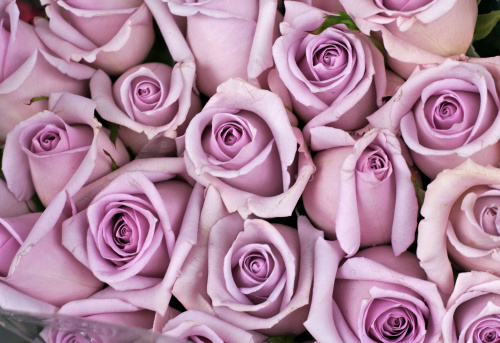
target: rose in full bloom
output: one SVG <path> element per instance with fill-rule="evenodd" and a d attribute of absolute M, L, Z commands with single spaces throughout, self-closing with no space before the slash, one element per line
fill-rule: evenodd
<path fill-rule="evenodd" d="M 201 104 L 198 96 L 194 94 L 192 87 L 194 79 L 181 70 L 187 67 L 183 62 L 179 62 L 173 67 L 160 63 L 151 63 L 135 66 L 120 76 L 113 85 L 108 75 L 102 71 L 97 71 L 90 83 L 92 98 L 96 101 L 98 113 L 107 121 L 121 125 L 118 133 L 121 140 L 135 152 L 139 152 L 146 143 L 158 135 L 175 138 L 178 130 L 182 134 L 189 119 L 201 110 Z"/>
<path fill-rule="evenodd" d="M 61 306 L 69 301 L 86 298 L 102 288 L 103 284 L 64 247 L 61 241 L 62 222 L 67 216 L 59 205 L 57 200 L 42 213 L 30 213 L 14 217 L 0 217 L 0 281 L 29 296 L 57 306 Z"/>
<path fill-rule="evenodd" d="M 279 76 L 290 93 L 294 111 L 307 125 L 303 131 L 308 141 L 311 127 L 324 126 L 331 126 L 345 130 L 353 130 L 362 128 L 368 123 L 366 117 L 374 112 L 381 104 L 386 91 L 386 73 L 383 55 L 368 37 L 359 32 L 350 30 L 343 24 L 329 27 L 319 34 L 308 33 L 321 26 L 325 19 L 325 12 L 295 1 L 286 2 L 286 12 L 284 20 L 280 27 L 283 36 L 278 38 L 273 46 L 273 54 Z"/>
<path fill-rule="evenodd" d="M 2 169 L 11 192 L 20 200 L 26 200 L 31 198 L 35 191 L 46 207 L 58 192 L 64 189 L 71 195 L 75 194 L 82 186 L 112 171 L 112 162 L 110 155 L 120 167 L 129 161 L 129 156 L 123 144 L 118 140 L 113 144 L 109 137 L 109 133 L 94 117 L 95 103 L 89 99 L 69 93 L 53 93 L 49 100 L 49 109 L 21 122 L 12 129 L 7 136 L 2 162 Z"/>
<path fill-rule="evenodd" d="M 77 300 L 64 304 L 57 313 L 59 315 L 79 317 L 88 320 L 96 321 L 104 323 L 148 330 L 152 329 L 155 316 L 155 312 L 135 306 L 115 297 L 111 294 L 102 297 L 97 293 L 87 299 Z M 42 336 L 46 336 L 46 341 L 53 343 L 78 342 L 84 338 L 89 341 L 104 342 L 119 341 L 127 338 L 120 335 L 120 332 L 115 333 L 97 330 L 86 330 L 82 327 L 78 328 L 66 328 L 70 325 L 61 325 L 60 328 L 53 327 L 42 332 Z"/>
<path fill-rule="evenodd" d="M 213 312 L 221 319 L 245 330 L 255 330 L 267 335 L 296 334 L 306 331 L 302 324 L 307 317 L 312 280 L 313 246 L 316 239 L 321 235 L 321 231 L 315 229 L 305 217 L 298 217 L 298 230 L 281 224 L 272 224 L 260 219 L 250 219 L 244 220 L 235 212 L 216 222 L 210 230 L 207 254 L 204 258 L 208 261 L 208 269 L 201 272 L 207 274 L 206 290 L 210 299 Z"/>
<path fill-rule="evenodd" d="M 495 343 L 500 341 L 500 303 L 499 299 L 500 289 L 500 279 L 497 277 L 488 273 L 474 271 L 469 273 L 460 273 L 457 278 L 455 288 L 448 301 L 447 311 L 444 316 L 442 328 L 443 332 L 443 338 L 445 342 L 460 342 Z"/>
<path fill-rule="evenodd" d="M 454 280 L 450 259 L 457 268 L 468 270 L 487 271 L 500 276 L 500 264 L 498 258 L 498 248 L 500 248 L 500 223 L 497 216 L 500 206 L 500 170 L 490 166 L 485 167 L 478 165 L 470 160 L 455 169 L 442 171 L 435 180 L 428 185 L 424 202 L 421 211 L 423 218 L 419 224 L 418 235 L 417 255 L 430 279 L 438 285 L 443 293 L 450 294 L 453 290 Z"/>
<path fill-rule="evenodd" d="M 346 11 L 354 20 L 359 29 L 366 34 L 375 33 L 381 36 L 387 54 L 390 67 L 402 77 L 407 78 L 418 64 L 439 63 L 443 61 L 445 57 L 450 56 L 465 54 L 472 42 L 477 16 L 477 0 L 421 0 L 417 1 L 407 0 L 400 1 L 382 0 L 364 0 L 358 1 L 340 0 Z"/>
<path fill-rule="evenodd" d="M 395 254 L 399 255 L 409 247 L 414 240 L 417 225 L 418 205 L 409 167 L 412 163 L 408 152 L 398 138 L 388 130 L 373 129 L 357 140 L 350 136 L 350 144 L 321 151 L 315 155 L 314 162 L 317 168 L 313 179 L 306 186 L 303 196 L 303 201 L 307 214 L 318 228 L 324 231 L 327 238 L 338 240 L 341 246 L 348 255 L 353 255 L 361 247 L 391 243 Z M 325 141 L 331 134 L 326 127 L 322 132 Z"/>
<path fill-rule="evenodd" d="M 182 339 L 188 339 L 194 342 L 223 342 L 230 343 L 249 342 L 257 343 L 264 342 L 267 337 L 256 332 L 242 330 L 242 329 L 207 313 L 199 311 L 189 310 L 171 319 L 162 329 L 162 333 L 170 337 L 176 337 Z"/>
<path fill-rule="evenodd" d="M 413 254 L 406 252 L 395 258 L 390 246 L 382 246 L 365 249 L 347 260 L 336 269 L 343 256 L 343 254 L 338 243 L 319 239 L 315 245 L 314 270 L 314 285 L 310 313 L 305 325 L 308 330 L 319 343 L 334 342 L 417 342 L 431 343 L 441 341 L 441 323 L 445 309 L 436 285 L 426 280 L 425 272 L 419 267 L 418 259 Z"/>
<path fill-rule="evenodd" d="M 119 0 L 97 1 L 75 0 L 42 0 L 41 4 L 46 6 L 45 11 L 50 21 L 40 18 L 35 20 L 35 29 L 41 40 L 54 52 L 66 61 L 84 62 L 92 65 L 97 69 L 102 69 L 109 74 L 119 74 L 139 63 L 146 57 L 154 42 L 154 33 L 151 14 L 147 6 L 140 0 L 123 1 Z"/>
<path fill-rule="evenodd" d="M 394 130 L 400 129 L 402 136 L 412 155 L 413 160 L 419 169 L 433 180 L 442 169 L 454 168 L 469 158 L 482 165 L 490 164 L 495 165 L 500 162 L 500 109 L 499 90 L 494 76 L 484 67 L 476 64 L 447 60 L 439 66 L 431 66 L 417 70 L 400 88 L 394 96 L 381 108 L 367 119 L 376 127 L 385 127 Z"/>
<path fill-rule="evenodd" d="M 0 54 L 1 58 L 0 63 L 0 110 L 2 117 L 0 124 L 0 141 L 4 141 L 9 130 L 21 121 L 47 108 L 47 101 L 42 100 L 31 103 L 31 99 L 43 96 L 48 96 L 53 92 L 65 91 L 84 95 L 88 93 L 88 81 L 95 71 L 91 68 L 74 62 L 66 62 L 49 54 L 46 47 L 40 41 L 31 25 L 19 20 L 19 9 L 15 0 L 1 0 L 0 5 Z"/>
<path fill-rule="evenodd" d="M 185 159 L 189 174 L 198 182 L 207 187 L 211 185 L 217 189 L 230 212 L 238 211 L 245 217 L 252 213 L 262 217 L 272 217 L 287 216 L 291 214 L 314 168 L 300 131 L 290 125 L 285 108 L 279 97 L 271 92 L 257 88 L 240 79 L 231 79 L 220 86 L 216 95 L 211 98 L 200 113 L 195 116 L 188 126 L 185 136 Z"/>
<path fill-rule="evenodd" d="M 193 1 L 185 0 L 162 0 L 168 3 L 170 11 L 177 16 L 187 17 L 187 39 L 196 60 L 197 72 L 197 85 L 201 92 L 209 96 L 213 95 L 216 91 L 217 86 L 230 78 L 242 78 L 253 83 L 259 83 L 258 78 L 266 70 L 272 67 L 273 63 L 271 48 L 274 40 L 278 35 L 276 17 L 280 15 L 277 11 L 277 0 L 258 1 L 254 0 L 239 2 L 224 0 Z"/>
<path fill-rule="evenodd" d="M 116 295 L 136 306 L 156 311 L 162 314 L 166 311 L 170 296 L 171 288 L 185 257 L 196 240 L 197 217 L 199 217 L 202 188 L 197 186 L 194 192 L 189 179 L 184 179 L 185 169 L 182 158 L 161 159 L 157 158 L 149 160 L 138 160 L 139 165 L 157 169 L 155 172 L 142 168 L 136 171 L 130 171 L 132 163 L 82 189 L 74 198 L 77 213 L 63 223 L 63 243 L 97 278 L 111 286 L 110 291 L 119 290 Z"/>

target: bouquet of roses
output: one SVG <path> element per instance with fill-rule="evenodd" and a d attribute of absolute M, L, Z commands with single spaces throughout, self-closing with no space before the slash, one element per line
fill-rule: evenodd
<path fill-rule="evenodd" d="M 500 342 L 500 57 L 495 32 L 500 11 L 490 11 L 494 1 L 483 0 L 478 10 L 478 0 L 199 0 L 39 0 L 0 0 L 0 139 L 2 146 L 0 193 L 0 308 L 37 315 L 65 315 L 148 330 L 196 342 Z M 94 341 L 91 333 L 52 328 L 40 332 L 45 342 Z"/>

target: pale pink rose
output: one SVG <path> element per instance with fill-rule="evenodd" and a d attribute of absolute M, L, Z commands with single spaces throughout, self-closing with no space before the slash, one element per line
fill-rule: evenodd
<path fill-rule="evenodd" d="M 59 315 L 79 317 L 88 320 L 111 324 L 129 328 L 138 328 L 148 330 L 152 329 L 155 316 L 154 312 L 133 305 L 127 302 L 114 297 L 112 293 L 101 298 L 97 292 L 95 295 L 85 299 L 73 301 L 63 305 L 57 313 Z M 86 330 L 85 327 L 68 328 L 69 321 L 65 325 L 61 325 L 60 328 L 53 327 L 44 332 L 47 342 L 55 343 L 78 342 L 85 338 L 88 341 L 94 340 L 96 342 L 119 342 L 126 339 L 131 339 L 130 332 L 126 332 L 118 327 L 108 327 L 108 330 L 90 328 Z"/>
<path fill-rule="evenodd" d="M 486 343 L 495 343 L 500 341 L 500 279 L 493 275 L 487 273 L 474 271 L 469 273 L 459 273 L 453 293 L 448 301 L 447 310 L 444 316 L 442 328 L 444 341 L 463 343 L 469 342 Z"/>
<path fill-rule="evenodd" d="M 238 211 L 244 218 L 253 213 L 261 217 L 277 217 L 290 215 L 314 169 L 311 158 L 303 141 L 301 132 L 290 125 L 284 105 L 278 96 L 271 92 L 257 88 L 240 79 L 231 79 L 220 86 L 216 95 L 211 98 L 200 113 L 195 116 L 188 126 L 185 136 L 185 158 L 188 172 L 198 182 L 207 187 L 211 185 L 217 189 L 230 212 Z"/>
<path fill-rule="evenodd" d="M 173 68 L 167 65 L 159 63 L 151 63 L 135 66 L 120 76 L 113 85 L 108 75 L 102 71 L 97 71 L 90 83 L 92 99 L 96 101 L 96 108 L 101 117 L 107 121 L 120 125 L 118 133 L 120 139 L 137 154 L 148 142 L 159 135 L 175 139 L 178 133 L 182 134 L 186 127 L 188 120 L 201 110 L 201 103 L 198 96 L 194 94 L 193 89 L 194 73 L 189 80 L 182 69 L 189 67 L 180 61 Z"/>
<path fill-rule="evenodd" d="M 380 36 L 387 53 L 389 66 L 397 73 L 406 79 L 418 64 L 441 63 L 446 57 L 465 54 L 472 42 L 477 16 L 477 0 L 406 0 L 402 1 L 382 0 L 363 0 L 357 1 L 339 0 L 361 31 L 368 35 L 372 33 Z"/>
<path fill-rule="evenodd" d="M 147 55 L 152 46 L 155 39 L 151 13 L 143 1 L 139 0 L 124 1 L 120 0 L 108 0 L 104 1 L 96 0 L 42 0 L 41 4 L 46 5 L 45 11 L 50 21 L 41 18 L 35 20 L 35 30 L 42 41 L 56 54 L 67 61 L 85 62 L 110 74 L 119 74 L 142 61 Z"/>
<path fill-rule="evenodd" d="M 257 343 L 264 342 L 266 337 L 256 332 L 250 331 L 246 331 L 238 327 L 228 323 L 216 317 L 204 312 L 190 310 L 180 314 L 171 320 L 162 328 L 162 333 L 170 337 L 177 337 L 183 339 L 188 339 L 194 343 L 211 342 L 240 343 Z"/>
<path fill-rule="evenodd" d="M 345 130 L 353 130 L 362 128 L 369 122 L 365 119 L 383 104 L 382 99 L 386 94 L 386 73 L 383 55 L 368 37 L 359 32 L 350 30 L 344 25 L 333 26 L 316 35 L 309 32 L 319 28 L 325 19 L 325 12 L 295 1 L 287 1 L 284 21 L 280 26 L 282 37 L 278 38 L 273 46 L 273 55 L 279 76 L 290 93 L 294 112 L 307 124 L 304 129 L 305 140 L 310 141 L 311 128 L 328 125 Z"/>
<path fill-rule="evenodd" d="M 304 207 L 308 215 L 318 228 L 324 231 L 327 238 L 338 240 L 342 248 L 349 255 L 355 254 L 359 248 L 392 243 L 394 254 L 399 255 L 411 245 L 415 238 L 415 232 L 417 225 L 418 205 L 414 187 L 411 180 L 411 160 L 407 151 L 397 137 L 387 130 L 373 129 L 361 137 L 350 137 L 350 142 L 344 146 L 339 146 L 321 151 L 315 155 L 314 162 L 317 168 L 313 179 L 306 186 L 303 196 Z M 321 134 L 326 139 L 335 134 L 323 127 Z"/>
<path fill-rule="evenodd" d="M 187 0 L 162 0 L 168 3 L 169 9 L 174 15 L 187 17 L 187 39 L 196 60 L 197 72 L 197 85 L 201 92 L 209 96 L 214 94 L 218 85 L 230 78 L 242 78 L 258 85 L 258 77 L 273 65 L 271 50 L 274 40 L 278 35 L 276 16 L 280 16 L 277 10 L 277 0 L 266 0 L 262 1 L 252 0 L 236 2 L 229 0 L 209 0 L 200 2 Z"/>
<path fill-rule="evenodd" d="M 435 180 L 428 185 L 421 213 L 423 217 L 418 227 L 417 254 L 423 267 L 431 280 L 437 284 L 442 292 L 449 295 L 453 290 L 453 273 L 450 259 L 457 268 L 468 270 L 486 271 L 500 276 L 500 264 L 498 258 L 498 248 L 500 248 L 500 222 L 497 216 L 500 206 L 500 169 L 489 166 L 483 167 L 469 160 L 456 168 L 441 172 Z"/>
<path fill-rule="evenodd" d="M 315 240 L 321 235 L 321 231 L 315 229 L 305 217 L 298 217 L 298 230 L 281 224 L 272 224 L 261 219 L 243 220 L 236 212 L 217 221 L 210 231 L 207 252 L 208 270 L 203 272 L 208 274 L 206 288 L 214 313 L 223 320 L 246 330 L 255 330 L 267 335 L 298 334 L 305 330 L 302 324 L 307 317 L 312 284 L 313 245 Z"/>
<path fill-rule="evenodd" d="M 7 134 L 17 123 L 47 108 L 47 101 L 39 100 L 30 104 L 31 99 L 43 96 L 48 96 L 53 92 L 67 91 L 72 93 L 84 95 L 88 93 L 88 80 L 93 74 L 95 70 L 89 67 L 72 62 L 68 63 L 47 53 L 47 49 L 37 37 L 32 26 L 19 20 L 19 9 L 14 0 L 0 0 L 0 57 L 0 111 L 2 115 L 2 120 L 0 124 L 0 141 L 4 141 Z"/>
<path fill-rule="evenodd" d="M 319 343 L 336 342 L 417 342 L 432 343 L 441 341 L 441 323 L 445 309 L 436 285 L 426 280 L 425 272 L 419 267 L 418 259 L 413 254 L 406 252 L 395 258 L 390 246 L 381 246 L 366 249 L 346 260 L 338 267 L 343 255 L 338 242 L 331 242 L 320 239 L 316 242 L 314 261 L 314 284 L 310 314 L 304 325 Z"/>
<path fill-rule="evenodd" d="M 101 124 L 94 118 L 95 102 L 89 99 L 69 93 L 53 93 L 49 99 L 49 109 L 39 113 L 21 122 L 12 129 L 7 136 L 2 162 L 2 169 L 11 192 L 20 200 L 26 200 L 31 198 L 35 192 L 46 207 L 58 192 L 64 189 L 71 195 L 75 194 L 82 186 L 112 171 L 112 160 L 106 153 L 110 154 L 119 167 L 129 161 L 129 156 L 123 144 L 118 140 L 112 144 L 108 129 L 103 129 Z"/>
<path fill-rule="evenodd" d="M 115 171 L 81 190 L 74 198 L 77 213 L 63 223 L 63 244 L 80 261 L 92 271 L 97 278 L 111 286 L 109 293 L 114 289 L 119 290 L 116 296 L 137 306 L 156 311 L 163 315 L 169 303 L 172 285 L 177 277 L 181 266 L 187 254 L 196 241 L 199 214 L 201 209 L 202 187 L 198 186 L 194 188 L 183 177 L 185 169 L 182 159 L 177 158 L 164 160 L 157 158 L 148 160 L 139 160 Z M 136 168 L 143 171 L 130 171 L 134 166 L 143 164 L 146 168 Z M 158 168 L 158 172 L 147 168 Z"/>
<path fill-rule="evenodd" d="M 368 119 L 373 126 L 389 128 L 396 131 L 400 129 L 402 137 L 411 152 L 415 164 L 421 171 L 432 179 L 443 169 L 456 167 L 469 158 L 482 165 L 491 164 L 496 165 L 500 160 L 500 107 L 499 90 L 495 84 L 495 79 L 486 68 L 476 64 L 447 60 L 441 65 L 418 69 L 399 89 L 391 99 Z"/>
<path fill-rule="evenodd" d="M 57 313 L 58 307 L 34 298 L 16 290 L 4 283 L 0 281 L 0 308 L 6 311 L 10 311 L 21 312 L 26 314 L 37 315 L 51 315 Z"/>
<path fill-rule="evenodd" d="M 71 253 L 63 247 L 61 240 L 62 221 L 67 217 L 59 201 L 55 201 L 42 213 L 32 213 L 14 217 L 6 217 L 0 218 L 0 280 L 19 291 L 29 296 L 54 305 L 59 306 L 73 300 L 86 298 L 102 288 L 103 284 L 83 265 L 73 257 Z"/>

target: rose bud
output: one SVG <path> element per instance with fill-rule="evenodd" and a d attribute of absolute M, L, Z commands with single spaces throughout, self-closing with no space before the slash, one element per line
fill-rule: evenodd
<path fill-rule="evenodd" d="M 170 10 L 174 15 L 187 17 L 187 39 L 196 60 L 197 72 L 197 85 L 201 92 L 208 96 L 215 94 L 217 86 L 231 78 L 242 78 L 253 84 L 259 84 L 258 78 L 264 71 L 272 67 L 273 61 L 271 50 L 272 44 L 278 33 L 276 18 L 278 16 L 276 0 L 266 0 L 262 1 L 250 0 L 241 2 L 227 1 L 212 1 L 194 2 L 186 0 L 162 0 L 168 4 Z"/>
<path fill-rule="evenodd" d="M 307 124 L 304 130 L 306 140 L 310 141 L 310 129 L 319 126 L 331 126 L 345 130 L 354 130 L 362 128 L 368 123 L 366 118 L 382 105 L 382 99 L 386 94 L 386 75 L 384 57 L 369 38 L 362 33 L 350 30 L 343 24 L 329 27 L 319 34 L 309 33 L 320 27 L 325 19 L 325 12 L 295 1 L 286 2 L 287 11 L 281 27 L 282 37 L 278 38 L 273 46 L 273 54 L 279 76 L 290 93 L 294 112 Z"/>
<path fill-rule="evenodd" d="M 106 120 L 121 125 L 118 134 L 121 140 L 135 152 L 139 152 L 148 141 L 159 135 L 175 138 L 178 130 L 184 131 L 188 120 L 201 110 L 201 104 L 199 98 L 192 90 L 193 82 L 181 69 L 187 67 L 182 63 L 177 63 L 173 68 L 167 65 L 159 63 L 149 63 L 133 67 L 119 77 L 117 81 L 112 85 L 109 77 L 102 71 L 97 71 L 90 83 L 92 98 L 96 101 L 98 113 Z"/>
<path fill-rule="evenodd" d="M 431 280 L 437 284 L 443 293 L 449 294 L 453 291 L 454 279 L 450 258 L 457 268 L 467 270 L 486 271 L 500 276 L 500 264 L 497 256 L 500 245 L 500 227 L 497 215 L 500 204 L 500 170 L 491 166 L 483 167 L 469 160 L 456 168 L 441 172 L 435 180 L 428 185 L 421 213 L 423 217 L 418 227 L 417 254 L 423 267 Z"/>
<path fill-rule="evenodd" d="M 30 199 L 36 191 L 42 203 L 47 206 L 57 193 L 64 189 L 71 195 L 75 194 L 82 186 L 112 171 L 112 159 L 120 166 L 129 161 L 129 156 L 123 144 L 118 140 L 113 144 L 109 137 L 109 133 L 94 117 L 95 104 L 92 100 L 69 93 L 53 93 L 49 100 L 49 110 L 41 112 L 15 126 L 7 136 L 2 162 L 2 169 L 11 192 L 20 200 Z"/>
<path fill-rule="evenodd" d="M 418 260 L 413 254 L 406 252 L 395 258 L 390 246 L 382 246 L 365 249 L 347 260 L 336 270 L 343 255 L 338 242 L 330 242 L 320 239 L 315 245 L 314 270 L 314 285 L 310 313 L 305 325 L 308 330 L 318 342 L 419 342 L 428 343 L 441 341 L 441 322 L 445 311 L 442 300 L 435 284 L 427 281 L 425 273 L 419 266 Z M 333 272 L 325 273 L 325 269 Z"/>
<path fill-rule="evenodd" d="M 477 16 L 477 0 L 430 0 L 414 1 L 410 0 L 398 1 L 363 0 L 355 2 L 348 0 L 339 0 L 361 31 L 368 35 L 372 33 L 380 36 L 387 52 L 388 62 L 390 68 L 403 77 L 408 78 L 417 64 L 441 63 L 445 57 L 450 56 L 465 54 L 472 42 Z"/>
<path fill-rule="evenodd" d="M 265 341 L 266 337 L 256 332 L 243 330 L 216 317 L 204 312 L 190 310 L 180 314 L 166 323 L 161 332 L 170 337 L 177 337 L 183 339 L 187 339 L 194 342 L 224 342 L 228 343 L 247 342 L 259 343 Z"/>
<path fill-rule="evenodd" d="M 219 192 L 229 212 L 237 211 L 246 218 L 251 212 L 261 217 L 272 217 L 287 216 L 291 214 L 314 168 L 312 161 L 303 141 L 300 131 L 296 128 L 292 128 L 282 101 L 274 93 L 256 88 L 240 79 L 231 79 L 220 86 L 216 95 L 211 98 L 200 113 L 195 116 L 188 126 L 185 136 L 185 157 L 188 173 L 198 182 L 207 187 L 211 184 Z"/>
<path fill-rule="evenodd" d="M 69 301 L 86 298 L 102 288 L 103 284 L 93 276 L 91 272 L 77 260 L 73 256 L 61 243 L 61 235 L 62 221 L 68 217 L 62 212 L 63 208 L 56 201 L 45 209 L 44 213 L 32 213 L 14 217 L 8 217 L 0 218 L 0 280 L 19 291 L 29 296 L 54 305 L 61 306 Z"/>
<path fill-rule="evenodd" d="M 500 279 L 497 277 L 488 273 L 474 271 L 469 273 L 459 273 L 454 290 L 448 301 L 447 311 L 444 316 L 442 328 L 443 332 L 443 338 L 445 342 L 466 342 L 491 343 L 500 341 L 500 304 L 499 300 L 500 288 Z"/>
<path fill-rule="evenodd" d="M 196 241 L 198 217 L 201 209 L 202 187 L 198 186 L 194 188 L 190 185 L 191 180 L 184 178 L 185 168 L 182 159 L 176 158 L 164 159 L 157 158 L 148 160 L 139 160 L 124 167 L 84 188 L 73 198 L 77 213 L 63 223 L 63 244 L 80 261 L 92 271 L 97 278 L 111 286 L 108 291 L 119 290 L 116 296 L 136 306 L 156 311 L 163 315 L 169 303 L 172 285 L 179 274 L 179 270 L 186 256 Z M 138 165 L 135 172 L 129 168 Z"/>
<path fill-rule="evenodd" d="M 53 92 L 65 91 L 76 94 L 86 95 L 88 91 L 88 81 L 95 71 L 94 69 L 74 62 L 66 62 L 49 54 L 46 47 L 40 41 L 31 25 L 19 20 L 20 12 L 15 0 L 1 0 L 0 5 L 0 29 L 1 35 L 0 56 L 3 56 L 0 63 L 0 111 L 2 115 L 2 120 L 0 124 L 0 141 L 4 141 L 7 134 L 16 124 L 47 108 L 47 101 L 42 98 L 48 96 Z M 32 98 L 41 100 L 32 102 Z"/>
<path fill-rule="evenodd" d="M 46 5 L 45 11 L 50 21 L 39 18 L 34 21 L 35 29 L 39 37 L 49 48 L 66 61 L 84 62 L 90 64 L 97 69 L 102 69 L 109 74 L 116 75 L 121 73 L 144 60 L 151 48 L 155 39 L 152 21 L 152 16 L 147 6 L 140 0 L 123 1 L 119 0 L 96 1 L 76 0 L 42 0 L 41 4 Z"/>
<path fill-rule="evenodd" d="M 432 179 L 442 170 L 455 167 L 469 158 L 482 165 L 497 164 L 500 160 L 500 101 L 495 79 L 486 68 L 475 64 L 448 60 L 438 66 L 431 66 L 418 70 L 403 84 L 394 97 L 368 119 L 373 126 L 395 130 L 399 129 L 416 165 L 421 171 Z"/>
<path fill-rule="evenodd" d="M 307 214 L 318 228 L 324 231 L 327 238 L 338 240 L 342 248 L 349 255 L 355 254 L 359 248 L 392 243 L 394 254 L 399 255 L 409 247 L 414 240 L 417 223 L 418 205 L 409 167 L 412 163 L 408 153 L 396 137 L 388 130 L 373 129 L 356 141 L 351 137 L 350 145 L 336 147 L 321 151 L 314 156 L 314 162 L 317 167 L 314 177 L 306 186 L 303 196 L 303 201 Z"/>

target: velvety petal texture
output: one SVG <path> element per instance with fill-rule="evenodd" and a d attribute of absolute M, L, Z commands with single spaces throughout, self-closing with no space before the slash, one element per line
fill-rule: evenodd
<path fill-rule="evenodd" d="M 500 102 L 496 78 L 483 66 L 471 63 L 448 60 L 438 66 L 431 66 L 417 70 L 399 89 L 393 98 L 385 105 L 367 119 L 376 127 L 384 127 L 394 130 L 401 130 L 402 137 L 410 150 L 414 161 L 418 168 L 433 180 L 442 169 L 455 167 L 469 158 L 482 165 L 497 164 L 500 159 L 499 141 L 500 137 Z"/>
<path fill-rule="evenodd" d="M 301 132 L 291 126 L 285 108 L 279 97 L 271 92 L 257 88 L 240 79 L 231 79 L 220 86 L 216 95 L 211 98 L 200 113 L 195 116 L 188 126 L 185 137 L 185 159 L 189 174 L 198 182 L 207 187 L 211 184 L 217 189 L 230 212 L 238 211 L 244 218 L 253 213 L 261 217 L 277 217 L 290 215 L 314 169 L 311 158 L 304 143 Z"/>
<path fill-rule="evenodd" d="M 465 270 L 485 271 L 499 275 L 499 263 L 498 249 L 500 245 L 500 235 L 497 229 L 497 205 L 500 198 L 500 171 L 496 168 L 490 166 L 484 167 L 468 160 L 457 168 L 443 171 L 434 181 L 429 184 L 421 213 L 424 218 L 419 224 L 417 254 L 423 267 L 431 280 L 437 284 L 443 293 L 450 294 L 453 290 L 453 274 L 450 262 L 450 257 L 456 265 Z"/>
<path fill-rule="evenodd" d="M 94 117 L 95 103 L 89 99 L 69 93 L 53 93 L 49 100 L 49 110 L 41 112 L 15 126 L 8 134 L 3 156 L 2 170 L 5 176 L 10 191 L 20 200 L 29 200 L 35 192 L 46 207 L 57 193 L 64 189 L 71 195 L 75 194 L 82 186 L 112 171 L 112 162 L 110 155 L 119 166 L 129 162 L 128 153 L 119 139 L 114 145 L 109 138 L 109 132 Z"/>
<path fill-rule="evenodd" d="M 156 311 L 163 315 L 167 308 L 173 283 L 186 256 L 196 240 L 199 215 L 201 208 L 202 187 L 196 186 L 194 192 L 192 185 L 182 176 L 185 170 L 181 159 L 170 159 L 172 163 L 159 172 L 137 171 L 118 170 L 84 189 L 75 198 L 78 213 L 63 223 L 63 244 L 73 253 L 75 257 L 92 271 L 98 278 L 113 287 L 99 295 L 103 298 L 115 289 L 120 291 L 116 296 L 137 306 Z M 141 160 L 142 164 L 162 163 L 159 158 L 150 160 Z M 92 199 L 89 205 L 83 204 L 78 199 Z"/>
<path fill-rule="evenodd" d="M 396 136 L 388 130 L 373 129 L 361 137 L 352 136 L 350 144 L 328 148 L 316 154 L 314 160 L 317 169 L 312 180 L 306 186 L 303 196 L 304 207 L 308 215 L 318 228 L 324 231 L 327 238 L 337 239 L 343 250 L 351 257 L 360 248 L 391 243 L 396 256 L 405 251 L 414 241 L 417 224 L 418 204 L 412 180 L 411 168 L 412 162 L 405 147 Z M 325 141 L 337 132 L 330 128 L 324 128 L 316 134 L 323 136 Z"/>
<path fill-rule="evenodd" d="M 315 229 L 305 217 L 298 218 L 298 230 L 279 224 L 272 224 L 259 219 L 245 221 L 235 213 L 221 219 L 212 227 L 209 238 L 208 259 L 208 277 L 207 290 L 212 302 L 213 309 L 220 318 L 246 330 L 256 330 L 267 335 L 298 334 L 305 331 L 303 324 L 309 311 L 309 300 L 312 284 L 313 244 L 322 233 Z"/>
<path fill-rule="evenodd" d="M 354 20 L 356 24 L 363 33 L 368 34 L 375 32 L 381 37 L 388 56 L 388 63 L 392 70 L 407 79 L 417 64 L 440 63 L 448 56 L 456 56 L 465 54 L 472 42 L 477 16 L 477 2 L 473 0 L 425 0 L 419 1 L 363 0 L 356 2 L 345 0 L 340 0 L 346 11 Z"/>
<path fill-rule="evenodd" d="M 294 112 L 307 124 L 303 130 L 307 141 L 311 139 L 311 128 L 322 126 L 331 126 L 345 130 L 353 130 L 363 128 L 367 123 L 366 118 L 382 105 L 382 99 L 386 90 L 386 74 L 383 56 L 367 36 L 359 32 L 349 30 L 345 25 L 338 25 L 326 28 L 323 32 L 316 34 L 308 33 L 320 27 L 325 19 L 325 12 L 295 1 L 286 2 L 286 12 L 284 20 L 280 27 L 282 35 L 273 46 L 273 55 L 279 76 L 291 94 Z"/>
<path fill-rule="evenodd" d="M 56 0 L 44 0 L 40 3 L 46 6 L 45 11 L 50 20 L 40 19 L 35 19 L 35 30 L 42 41 L 60 57 L 67 61 L 85 62 L 114 75 L 119 74 L 139 63 L 146 57 L 154 42 L 154 33 L 151 13 L 146 5 L 141 1 L 127 1 L 113 0 L 102 3 L 94 1 L 90 7 L 86 1 Z"/>
<path fill-rule="evenodd" d="M 162 0 L 167 3 L 171 12 L 176 15 L 187 17 L 187 39 L 196 60 L 197 70 L 197 85 L 201 92 L 209 96 L 215 95 L 218 85 L 229 79 L 238 77 L 246 80 L 255 85 L 259 85 L 258 77 L 266 70 L 272 67 L 273 63 L 271 48 L 274 41 L 278 34 L 276 18 L 280 16 L 277 10 L 278 0 L 266 0 L 262 1 L 252 0 L 237 3 L 229 0 L 211 0 L 199 2 L 194 2 L 187 0 Z M 210 26 L 210 30 L 205 29 Z"/>
<path fill-rule="evenodd" d="M 257 343 L 264 342 L 267 337 L 256 332 L 243 330 L 237 326 L 228 323 L 212 315 L 200 311 L 188 310 L 171 319 L 163 328 L 162 333 L 170 337 L 176 337 L 189 340 L 193 342 L 206 342 L 247 343 Z"/>
<path fill-rule="evenodd" d="M 396 258 L 389 246 L 384 246 L 369 248 L 346 260 L 333 275 L 325 275 L 324 270 L 331 267 L 332 260 L 338 264 L 341 257 L 339 246 L 335 243 L 318 240 L 315 251 L 315 283 L 310 313 L 306 326 L 318 342 L 441 342 L 441 323 L 445 310 L 442 300 L 435 284 L 425 280 L 425 272 L 419 267 L 417 258 L 407 251 Z M 328 295 L 331 300 L 324 300 Z"/>

